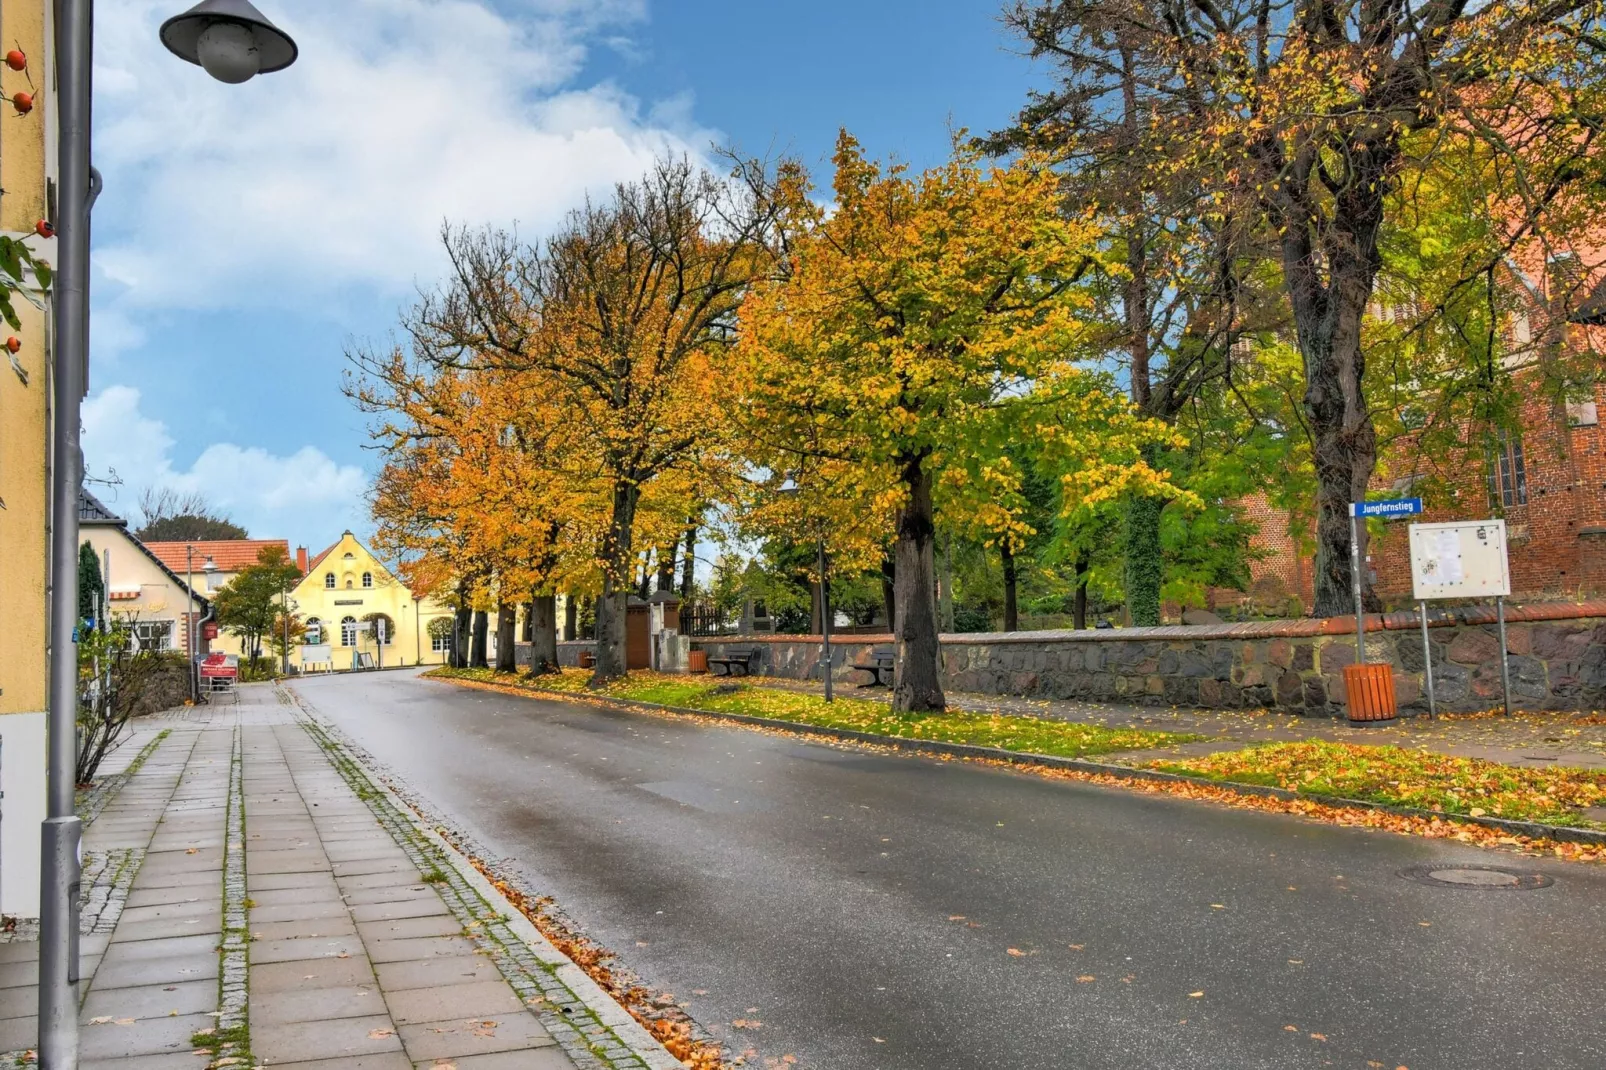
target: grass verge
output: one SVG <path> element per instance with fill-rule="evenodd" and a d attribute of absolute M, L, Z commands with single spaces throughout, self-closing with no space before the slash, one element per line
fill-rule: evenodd
<path fill-rule="evenodd" d="M 1493 817 L 1583 828 L 1606 829 L 1606 822 L 1591 820 L 1583 814 L 1587 808 L 1606 805 L 1606 772 L 1569 768 L 1539 768 L 1512 766 L 1481 759 L 1450 756 L 1389 745 L 1375 746 L 1323 741 L 1271 743 L 1187 760 L 1165 760 L 1148 763 L 1147 768 L 1229 782 L 1278 787 L 1308 794 L 1351 799 L 1473 817 Z"/>
<path fill-rule="evenodd" d="M 893 713 L 886 703 L 846 697 L 827 704 L 820 696 L 704 677 L 637 672 L 598 691 L 588 689 L 589 671 L 573 670 L 532 681 L 526 676 L 497 673 L 491 670 L 442 668 L 425 675 L 439 678 L 468 680 L 524 690 L 592 694 L 708 712 L 743 714 L 827 728 L 849 730 L 905 739 L 984 746 L 1018 752 L 1070 758 L 1163 747 L 1205 738 L 1197 735 L 1105 727 L 1022 716 L 951 710 L 940 713 L 906 716 Z"/>

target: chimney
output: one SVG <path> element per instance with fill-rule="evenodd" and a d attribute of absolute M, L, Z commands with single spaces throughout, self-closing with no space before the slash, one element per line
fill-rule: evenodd
<path fill-rule="evenodd" d="M 307 575 L 309 568 L 308 549 L 304 546 L 298 546 L 296 550 L 296 565 L 303 576 Z"/>

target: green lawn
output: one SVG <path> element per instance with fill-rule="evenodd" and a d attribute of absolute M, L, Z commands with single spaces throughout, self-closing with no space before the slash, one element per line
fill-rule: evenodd
<path fill-rule="evenodd" d="M 610 685 L 600 693 L 614 697 L 710 712 L 745 714 L 815 726 L 852 730 L 907 739 L 969 744 L 1061 757 L 1077 757 L 1168 746 L 1203 738 L 1196 735 L 1110 728 L 1015 715 L 956 711 L 914 716 L 895 715 L 888 704 L 856 698 L 840 698 L 828 704 L 818 695 L 697 676 L 672 675 L 641 672 Z M 517 690 L 586 692 L 590 672 L 572 669 L 532 684 L 524 677 L 484 670 L 437 669 L 426 675 L 439 678 L 467 680 Z"/>
<path fill-rule="evenodd" d="M 1606 805 L 1606 772 L 1582 769 L 1517 767 L 1480 759 L 1450 756 L 1392 746 L 1371 746 L 1322 741 L 1265 744 L 1184 761 L 1154 761 L 1149 768 L 1231 782 L 1273 786 L 1304 792 L 1418 808 L 1451 814 L 1498 817 L 1584 827 L 1606 827 L 1606 823 L 1590 820 L 1582 814 L 1586 808 Z"/>

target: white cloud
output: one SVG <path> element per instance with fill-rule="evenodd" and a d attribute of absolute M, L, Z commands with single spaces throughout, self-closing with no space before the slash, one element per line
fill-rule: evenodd
<path fill-rule="evenodd" d="M 140 392 L 130 386 L 110 386 L 84 402 L 82 444 L 89 474 L 104 478 L 113 471 L 122 482 L 113 493 L 94 487 L 124 517 L 135 513 L 140 493 L 147 488 L 169 487 L 182 492 L 199 492 L 256 537 L 284 537 L 296 542 L 324 545 L 344 529 L 361 527 L 365 519 L 367 478 L 359 467 L 338 464 L 317 448 L 307 445 L 289 456 L 278 456 L 260 448 L 218 442 L 206 447 L 187 470 L 174 467 L 174 441 L 165 424 L 142 413 Z"/>
<path fill-rule="evenodd" d="M 484 0 L 271 0 L 262 10 L 297 39 L 301 57 L 290 70 L 228 87 L 167 55 L 156 42 L 156 27 L 179 6 L 171 0 L 113 0 L 98 6 L 96 73 L 97 163 L 108 182 L 97 212 L 97 315 L 115 314 L 117 330 L 97 333 L 97 350 L 138 342 L 140 312 L 156 308 L 337 307 L 342 287 L 363 286 L 403 296 L 440 272 L 437 233 L 442 222 L 518 224 L 541 232 L 591 192 L 639 175 L 661 151 L 699 153 L 715 135 L 696 128 L 684 101 L 646 107 L 611 84 L 576 86 L 590 42 L 603 43 L 645 14 L 644 0 L 524 0 L 495 7 Z"/>

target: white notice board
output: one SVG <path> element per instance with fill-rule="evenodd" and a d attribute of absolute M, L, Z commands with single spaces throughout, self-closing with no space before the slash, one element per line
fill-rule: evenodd
<path fill-rule="evenodd" d="M 1410 557 L 1414 599 L 1421 600 L 1510 596 L 1510 586 L 1504 520 L 1494 519 L 1481 521 L 1460 521 L 1409 525 Z"/>

